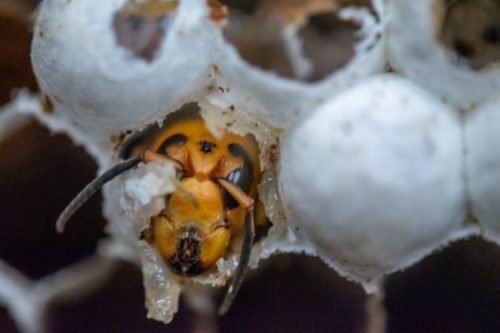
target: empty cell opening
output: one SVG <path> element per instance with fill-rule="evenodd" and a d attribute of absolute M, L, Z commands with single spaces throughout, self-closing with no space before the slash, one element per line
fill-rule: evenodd
<path fill-rule="evenodd" d="M 221 0 L 229 9 L 228 21 L 224 29 L 224 35 L 227 41 L 233 44 L 243 59 L 255 67 L 289 78 L 310 82 L 318 81 L 346 65 L 354 55 L 357 41 L 356 33 L 359 28 L 357 23 L 340 19 L 337 12 L 345 6 L 362 6 L 372 11 L 369 1 L 365 0 L 353 1 L 317 0 L 302 1 L 296 0 L 255 0 L 251 1 L 237 0 Z"/>
<path fill-rule="evenodd" d="M 448 0 L 443 2 L 445 7 L 443 25 L 441 29 L 438 29 L 441 33 L 440 39 L 443 44 L 450 49 L 464 62 L 474 70 L 479 70 L 494 64 L 500 63 L 500 2 L 496 0 Z"/>
<path fill-rule="evenodd" d="M 127 49 L 136 57 L 148 62 L 152 62 L 171 23 L 178 5 L 178 0 L 163 1 L 159 0 L 148 0 L 144 1 L 134 0 L 129 0 L 122 9 L 117 12 L 114 17 L 113 26 L 117 42 L 121 46 Z"/>
<path fill-rule="evenodd" d="M 3 219 L 0 225 L 0 233 L 4 236 L 0 245 L 1 258 L 31 278 L 40 278 L 81 260 L 94 253 L 99 239 L 103 237 L 104 220 L 100 213 L 100 203 L 101 199 L 98 195 L 91 199 L 74 217 L 71 225 L 62 236 L 55 232 L 55 221 L 58 215 L 80 189 L 94 177 L 97 168 L 91 157 L 86 154 L 82 148 L 75 148 L 68 138 L 62 135 L 54 135 L 37 123 L 30 123 L 5 139 L 0 144 L 0 157 L 3 161 L 0 166 L 0 181 L 2 188 L 0 195 L 0 209 Z"/>
<path fill-rule="evenodd" d="M 357 40 L 355 37 L 356 30 L 360 27 L 353 22 L 341 20 L 332 12 L 327 14 L 321 14 L 310 17 L 309 22 L 305 27 L 301 29 L 300 35 L 303 40 L 303 52 L 305 57 L 313 63 L 314 69 L 308 78 L 309 81 L 317 81 L 346 65 L 355 53 L 354 48 Z"/>

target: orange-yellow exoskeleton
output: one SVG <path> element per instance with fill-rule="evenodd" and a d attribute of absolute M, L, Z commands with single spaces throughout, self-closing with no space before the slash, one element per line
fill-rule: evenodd
<path fill-rule="evenodd" d="M 89 184 L 68 206 L 58 219 L 57 226 L 59 231 L 63 231 L 64 225 L 74 212 L 94 193 L 113 178 L 143 162 L 162 160 L 173 162 L 177 170 L 178 178 L 177 191 L 165 197 L 165 209 L 157 216 L 152 217 L 150 227 L 145 233 L 145 238 L 156 247 L 159 253 L 172 272 L 184 277 L 197 276 L 215 267 L 216 262 L 230 254 L 235 242 L 242 242 L 238 266 L 218 313 L 223 313 L 227 311 L 241 284 L 247 267 L 253 242 L 255 226 L 263 226 L 267 221 L 257 200 L 257 185 L 260 180 L 260 172 L 259 151 L 255 139 L 250 135 L 244 136 L 228 133 L 217 139 L 207 129 L 204 122 L 199 116 L 191 114 L 185 116 L 181 111 L 168 117 L 161 128 L 154 126 L 133 136 L 123 145 L 120 155 L 125 161 L 116 165 Z"/>

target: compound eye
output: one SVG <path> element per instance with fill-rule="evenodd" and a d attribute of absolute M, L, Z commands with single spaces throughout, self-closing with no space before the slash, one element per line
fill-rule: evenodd
<path fill-rule="evenodd" d="M 230 154 L 234 156 L 242 159 L 242 166 L 231 171 L 225 178 L 232 183 L 236 185 L 247 194 L 250 192 L 253 181 L 254 174 L 253 173 L 253 167 L 252 162 L 248 154 L 242 146 L 238 144 L 230 144 L 228 147 Z M 222 193 L 224 205 L 225 208 L 230 210 L 238 207 L 239 205 L 237 201 L 223 188 Z"/>
<path fill-rule="evenodd" d="M 187 142 L 187 138 L 186 135 L 182 134 L 174 134 L 165 140 L 160 146 L 157 150 L 157 153 L 161 154 L 168 155 L 167 150 L 168 148 L 173 146 L 175 147 L 179 147 L 183 145 Z"/>

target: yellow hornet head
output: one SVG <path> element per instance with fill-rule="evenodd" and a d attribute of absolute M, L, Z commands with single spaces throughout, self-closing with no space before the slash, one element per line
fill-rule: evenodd
<path fill-rule="evenodd" d="M 168 198 L 165 210 L 152 220 L 154 232 L 155 243 L 162 257 L 173 272 L 183 276 L 192 276 L 199 275 L 213 266 L 217 260 L 225 255 L 231 235 L 228 224 L 225 219 L 222 199 L 218 185 L 210 180 L 199 180 L 193 177 L 189 177 L 181 180 L 183 191 L 190 192 L 189 197 L 184 193 L 175 193 Z"/>

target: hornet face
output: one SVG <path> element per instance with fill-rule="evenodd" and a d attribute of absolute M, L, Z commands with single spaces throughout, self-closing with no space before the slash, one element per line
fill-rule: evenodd
<path fill-rule="evenodd" d="M 193 277 L 215 268 L 218 260 L 234 253 L 233 240 L 240 248 L 238 263 L 226 295 L 219 309 L 220 314 L 225 313 L 229 308 L 242 282 L 250 258 L 256 226 L 264 227 L 267 223 L 266 215 L 256 213 L 264 210 L 257 197 L 257 185 L 261 178 L 258 145 L 251 135 L 241 136 L 227 132 L 216 138 L 207 129 L 203 120 L 197 115 L 193 116 L 181 110 L 166 119 L 162 127 L 153 126 L 135 134 L 123 144 L 120 153 L 123 162 L 117 164 L 95 179 L 80 192 L 60 215 L 56 223 L 57 230 L 62 232 L 66 223 L 82 204 L 105 184 L 119 175 L 145 163 L 160 161 L 171 163 L 177 171 L 177 191 L 165 197 L 165 209 L 158 215 L 151 218 L 151 225 L 144 233 L 146 240 L 155 247 L 165 263 L 171 271 L 183 277 Z"/>

